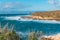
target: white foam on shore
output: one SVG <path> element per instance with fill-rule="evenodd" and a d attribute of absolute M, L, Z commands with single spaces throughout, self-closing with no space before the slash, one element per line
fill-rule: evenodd
<path fill-rule="evenodd" d="M 35 22 L 47 23 L 51 23 L 54 24 L 55 23 L 60 24 L 60 21 L 52 20 L 35 20 Z"/>

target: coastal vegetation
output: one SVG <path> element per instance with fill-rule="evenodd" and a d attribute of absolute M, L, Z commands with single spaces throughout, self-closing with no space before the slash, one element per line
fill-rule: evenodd
<path fill-rule="evenodd" d="M 8 27 L 8 23 L 5 25 L 4 26 L 2 29 L 0 24 L 0 40 L 20 40 L 24 39 L 20 36 L 18 36 L 20 35 L 16 33 L 13 29 L 14 29 L 14 25 L 11 26 L 11 29 L 8 30 L 7 26 Z M 36 31 L 38 32 L 33 31 L 28 34 L 26 39 L 23 40 L 58 40 L 59 39 L 60 40 L 60 35 L 59 34 L 55 36 L 49 36 L 45 37 L 43 36 L 43 32 L 41 31 Z"/>
<path fill-rule="evenodd" d="M 36 32 L 32 31 L 32 33 L 31 31 L 29 35 L 28 33 L 28 40 L 40 40 L 40 38 L 41 38 L 43 33 L 41 32 L 43 31 L 38 31 Z"/>
<path fill-rule="evenodd" d="M 17 35 L 15 31 L 13 30 L 14 26 L 12 24 L 12 28 L 9 30 L 7 29 L 8 25 L 8 22 L 2 29 L 0 24 L 0 40 L 20 40 L 21 38 Z"/>
<path fill-rule="evenodd" d="M 0 40 L 22 40 L 22 38 L 12 29 L 14 29 L 14 25 L 11 26 L 11 29 L 6 28 L 8 27 L 8 23 L 5 25 L 4 26 L 2 29 L 0 24 Z M 39 35 L 41 38 L 42 36 L 42 31 L 38 32 L 33 32 L 35 31 L 31 32 L 29 33 L 31 34 L 28 34 L 27 40 L 38 40 Z M 24 40 L 25 40 L 25 39 L 24 38 Z"/>

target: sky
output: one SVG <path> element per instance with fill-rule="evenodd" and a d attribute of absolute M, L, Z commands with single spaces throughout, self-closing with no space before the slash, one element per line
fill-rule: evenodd
<path fill-rule="evenodd" d="M 47 11 L 60 10 L 60 0 L 0 0 L 0 11 Z"/>

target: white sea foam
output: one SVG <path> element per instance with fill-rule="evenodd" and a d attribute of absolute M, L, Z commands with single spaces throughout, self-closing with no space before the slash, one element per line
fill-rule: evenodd
<path fill-rule="evenodd" d="M 43 23 L 50 23 L 54 24 L 55 23 L 60 24 L 60 21 L 52 20 L 36 20 L 27 18 L 23 18 L 20 16 L 13 16 L 11 17 L 5 17 L 5 20 L 12 20 L 23 21 L 31 21 Z"/>
<path fill-rule="evenodd" d="M 5 20 L 12 20 L 23 21 L 32 21 L 34 19 L 23 18 L 20 16 L 13 16 L 11 17 L 5 17 Z"/>
<path fill-rule="evenodd" d="M 55 23 L 60 24 L 60 21 L 52 20 L 33 20 L 36 22 L 46 23 L 50 23 L 54 24 Z"/>
<path fill-rule="evenodd" d="M 5 17 L 5 20 L 17 20 L 21 17 L 15 16 L 11 16 L 13 17 Z"/>

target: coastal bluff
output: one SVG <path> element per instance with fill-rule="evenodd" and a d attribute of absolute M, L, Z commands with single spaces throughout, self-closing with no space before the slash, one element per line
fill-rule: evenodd
<path fill-rule="evenodd" d="M 31 16 L 23 17 L 21 18 L 25 18 L 37 20 L 55 20 L 59 21 L 60 19 L 60 11 L 48 11 L 46 12 L 33 12 Z"/>

